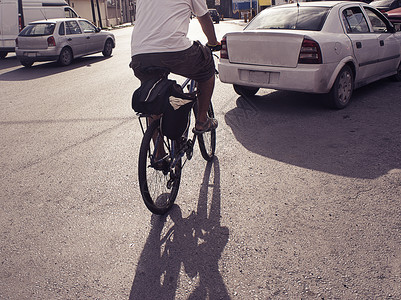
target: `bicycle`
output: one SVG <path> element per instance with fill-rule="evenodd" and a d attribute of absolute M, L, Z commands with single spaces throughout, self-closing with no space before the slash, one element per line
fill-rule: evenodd
<path fill-rule="evenodd" d="M 207 161 L 213 160 L 216 144 L 216 129 L 200 134 L 193 133 L 192 138 L 188 137 L 192 112 L 190 112 L 186 129 L 183 135 L 179 139 L 175 140 L 170 139 L 162 134 L 160 118 L 153 119 L 150 123 L 152 115 L 137 113 L 143 136 L 139 152 L 138 171 L 138 176 L 140 189 L 142 197 L 147 208 L 154 214 L 162 215 L 169 211 L 173 205 L 176 199 L 180 185 L 182 169 L 188 160 L 192 159 L 195 142 L 198 140 L 200 151 L 203 158 Z M 187 88 L 189 93 L 197 93 L 197 83 L 193 80 L 187 78 L 181 86 L 182 89 Z M 197 111 L 197 97 L 193 102 L 192 111 L 196 119 Z M 214 113 L 212 104 L 210 104 L 208 111 L 208 117 L 214 118 Z M 161 152 L 160 148 L 164 150 L 162 156 L 156 152 Z"/>

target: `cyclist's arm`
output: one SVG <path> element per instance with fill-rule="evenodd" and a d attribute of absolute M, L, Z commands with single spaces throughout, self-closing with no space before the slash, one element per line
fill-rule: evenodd
<path fill-rule="evenodd" d="M 198 20 L 201 25 L 202 29 L 208 40 L 208 44 L 211 45 L 218 45 L 219 43 L 216 36 L 215 31 L 214 25 L 209 13 L 208 11 L 205 15 L 198 17 Z"/>

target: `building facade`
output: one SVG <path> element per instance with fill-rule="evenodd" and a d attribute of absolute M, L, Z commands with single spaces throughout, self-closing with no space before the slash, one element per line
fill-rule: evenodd
<path fill-rule="evenodd" d="M 134 21 L 135 11 L 135 0 L 66 0 L 71 7 L 83 18 L 87 19 L 93 22 L 96 26 L 103 27 L 110 27 L 118 25 L 125 23 L 131 23 Z"/>

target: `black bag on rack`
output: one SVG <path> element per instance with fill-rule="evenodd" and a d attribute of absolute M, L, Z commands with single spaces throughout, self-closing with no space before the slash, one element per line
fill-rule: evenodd
<path fill-rule="evenodd" d="M 133 110 L 139 113 L 154 115 L 158 115 L 162 114 L 165 110 L 168 103 L 171 90 L 171 88 L 176 82 L 165 77 L 149 80 L 141 84 L 141 85 L 138 89 L 134 91 L 132 98 L 132 106 Z"/>
<path fill-rule="evenodd" d="M 178 140 L 182 136 L 189 126 L 189 115 L 196 99 L 196 93 L 184 93 L 180 85 L 174 83 L 171 88 L 169 100 L 165 110 L 161 119 L 161 128 L 163 135 L 164 135 L 173 140 Z"/>

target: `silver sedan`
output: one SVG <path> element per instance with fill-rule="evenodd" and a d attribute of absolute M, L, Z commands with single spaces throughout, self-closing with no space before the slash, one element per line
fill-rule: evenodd
<path fill-rule="evenodd" d="M 62 19 L 52 19 L 33 22 L 28 25 L 21 31 L 16 40 L 16 54 L 22 65 L 29 67 L 35 62 L 40 61 L 57 61 L 64 66 L 68 65 L 72 62 L 74 58 L 100 52 L 106 57 L 111 56 L 112 50 L 115 46 L 115 40 L 114 35 L 110 32 L 101 30 L 85 19 L 77 18 L 64 18 Z"/>
<path fill-rule="evenodd" d="M 383 14 L 369 5 L 362 2 L 343 2 L 323 1 L 321 2 L 303 2 L 278 6 L 266 9 L 256 16 L 244 31 L 229 33 L 223 37 L 219 71 L 221 81 L 233 84 L 236 92 L 241 95 L 254 95 L 261 88 L 327 94 L 325 98 L 330 106 L 339 109 L 347 107 L 354 89 L 385 77 L 392 76 L 397 80 L 401 81 L 401 32 L 396 32 L 394 27 Z"/>

